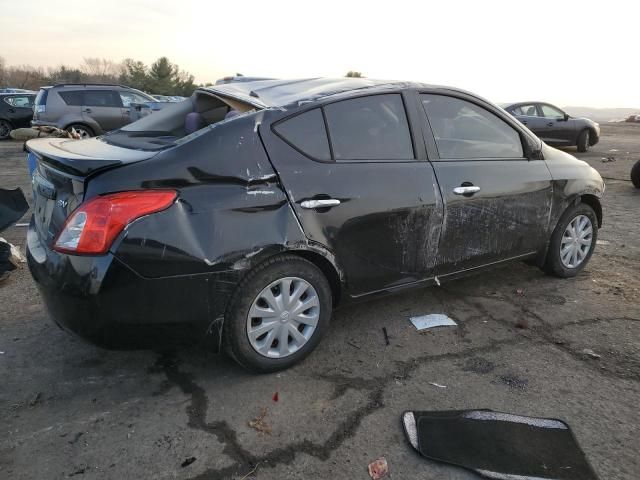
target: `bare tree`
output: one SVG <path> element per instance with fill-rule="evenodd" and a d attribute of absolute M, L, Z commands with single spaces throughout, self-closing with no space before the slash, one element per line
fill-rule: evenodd
<path fill-rule="evenodd" d="M 85 57 L 79 68 L 85 75 L 88 81 L 103 82 L 114 82 L 118 78 L 122 71 L 122 66 L 108 59 L 93 57 Z"/>
<path fill-rule="evenodd" d="M 358 78 L 364 78 L 364 77 L 361 72 L 355 71 L 349 71 L 345 76 L 345 77 Z"/>

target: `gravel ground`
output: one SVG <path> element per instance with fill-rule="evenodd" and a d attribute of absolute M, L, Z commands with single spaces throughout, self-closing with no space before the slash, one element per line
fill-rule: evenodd
<path fill-rule="evenodd" d="M 61 331 L 48 319 L 27 268 L 19 269 L 0 288 L 0 477 L 15 479 L 55 479 L 76 476 L 85 479 L 156 478 L 201 479 L 368 478 L 367 463 L 385 455 L 394 479 L 473 479 L 477 476 L 458 468 L 427 461 L 413 452 L 403 435 L 399 417 L 404 410 L 487 408 L 526 415 L 560 418 L 568 422 L 601 479 L 640 479 L 638 403 L 640 399 L 640 221 L 640 194 L 627 179 L 632 163 L 640 158 L 640 125 L 603 124 L 601 142 L 586 154 L 576 154 L 598 169 L 608 180 L 600 242 L 588 267 L 576 279 L 562 280 L 543 275 L 537 268 L 518 263 L 461 280 L 336 311 L 331 330 L 314 354 L 297 367 L 278 374 L 257 376 L 246 373 L 227 358 L 196 349 L 169 352 L 100 350 Z M 0 186 L 30 189 L 21 143 L 0 142 Z M 418 333 L 408 320 L 411 315 L 444 312 L 457 320 L 460 326 Z M 25 228 L 11 227 L 2 236 L 23 247 Z M 264 411 L 263 433 L 248 425 Z M 387 328 L 391 344 L 386 347 L 381 327 Z M 596 360 L 583 352 L 591 349 L 601 357 Z M 616 161 L 603 163 L 611 155 Z"/>

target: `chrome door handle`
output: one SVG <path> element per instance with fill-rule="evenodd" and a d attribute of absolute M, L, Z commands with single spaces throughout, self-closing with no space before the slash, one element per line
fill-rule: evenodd
<path fill-rule="evenodd" d="M 456 195 L 470 195 L 475 193 L 481 190 L 479 186 L 460 186 L 453 189 L 453 193 Z"/>
<path fill-rule="evenodd" d="M 318 199 L 316 200 L 306 200 L 301 203 L 301 207 L 307 209 L 327 208 L 339 205 L 341 202 L 337 199 Z"/>

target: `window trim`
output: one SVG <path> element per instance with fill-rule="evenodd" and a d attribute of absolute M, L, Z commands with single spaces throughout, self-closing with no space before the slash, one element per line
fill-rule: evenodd
<path fill-rule="evenodd" d="M 417 141 L 417 136 L 419 135 L 420 125 L 416 126 L 414 131 L 413 121 L 409 111 L 409 104 L 405 94 L 410 91 L 407 89 L 395 89 L 390 91 L 361 92 L 357 95 L 350 95 L 343 98 L 331 99 L 330 101 L 314 103 L 304 110 L 298 111 L 274 122 L 270 126 L 271 131 L 288 145 L 305 157 L 316 162 L 323 163 L 339 164 L 348 163 L 409 163 L 426 161 L 421 157 L 422 151 L 418 148 Z M 355 99 L 390 94 L 400 95 L 405 114 L 413 153 L 413 159 L 335 159 L 332 140 L 325 111 L 325 107 L 332 104 Z M 331 160 L 324 160 L 316 158 L 304 152 L 287 140 L 274 129 L 278 124 L 313 110 L 314 109 L 320 109 L 324 120 L 325 132 L 329 146 Z"/>
<path fill-rule="evenodd" d="M 471 96 L 463 95 L 451 90 L 441 91 L 432 91 L 419 89 L 417 99 L 422 109 L 428 132 L 424 132 L 430 136 L 429 140 L 434 151 L 429 152 L 431 161 L 440 162 L 465 162 L 488 161 L 520 161 L 525 160 L 530 161 L 534 159 L 527 157 L 528 148 L 525 133 L 516 125 L 517 120 L 509 114 L 505 115 L 497 109 L 487 108 L 488 105 Z M 523 152 L 522 157 L 478 157 L 455 159 L 451 159 L 441 158 L 431 123 L 425 107 L 422 101 L 421 95 L 433 95 L 449 97 L 468 102 L 493 114 L 514 130 L 520 139 L 521 147 Z"/>

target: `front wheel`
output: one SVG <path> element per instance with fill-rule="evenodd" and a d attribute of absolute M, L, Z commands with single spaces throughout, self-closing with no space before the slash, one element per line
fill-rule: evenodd
<path fill-rule="evenodd" d="M 293 255 L 282 255 L 268 260 L 255 268 L 239 285 L 227 309 L 223 331 L 224 348 L 236 361 L 247 369 L 262 373 L 273 372 L 287 368 L 299 362 L 316 347 L 329 325 L 332 307 L 332 294 L 328 281 L 321 271 L 311 262 Z"/>
<path fill-rule="evenodd" d="M 587 152 L 589 148 L 590 144 L 590 135 L 589 130 L 585 129 L 579 134 L 577 142 L 577 151 L 580 152 Z"/>
<path fill-rule="evenodd" d="M 598 229 L 597 217 L 593 209 L 588 204 L 580 203 L 567 209 L 559 221 L 552 235 L 544 267 L 544 272 L 563 278 L 575 277 L 585 266 L 591 257 L 596 244 Z"/>

